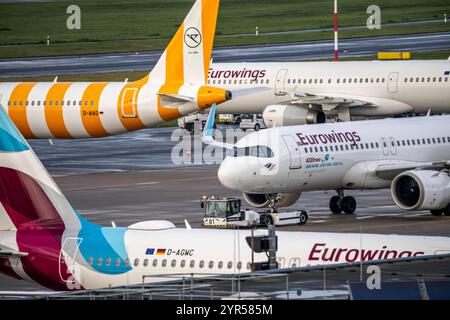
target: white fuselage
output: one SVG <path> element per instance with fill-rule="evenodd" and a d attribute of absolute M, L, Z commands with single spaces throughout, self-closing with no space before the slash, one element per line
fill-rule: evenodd
<path fill-rule="evenodd" d="M 262 193 L 295 192 L 338 189 L 373 189 L 389 187 L 391 180 L 381 178 L 376 175 L 375 168 L 381 165 L 410 162 L 421 163 L 439 161 L 447 161 L 450 157 L 450 116 L 430 116 L 409 118 L 359 121 L 273 128 L 249 134 L 236 143 L 236 147 L 239 151 L 237 157 L 227 156 L 221 165 L 218 174 L 220 181 L 229 188 L 248 193 Z M 245 156 L 244 147 L 259 146 L 268 146 L 274 152 L 272 157 Z"/>
<path fill-rule="evenodd" d="M 83 288 L 94 288 L 151 282 L 171 280 L 192 274 L 197 277 L 219 274 L 236 274 L 250 272 L 251 250 L 245 239 L 252 234 L 247 230 L 174 229 L 161 230 L 127 230 L 124 238 L 130 270 L 123 273 L 115 273 L 114 258 L 109 267 L 103 266 L 109 257 L 99 250 L 95 251 L 95 256 L 82 259 L 74 259 L 79 261 L 92 258 L 93 264 L 75 263 L 77 270 L 73 273 Z M 376 260 L 450 253 L 450 239 L 445 237 L 431 237 L 390 235 L 294 232 L 277 232 L 278 240 L 277 260 L 280 268 L 287 268 L 342 263 L 355 263 L 359 261 Z M 266 253 L 255 253 L 254 262 L 267 262 Z M 95 269 L 100 257 L 103 261 L 102 272 Z M 71 265 L 73 258 L 66 258 L 66 262 Z M 158 249 L 165 249 L 164 253 L 157 254 Z M 266 232 L 259 230 L 255 234 L 266 234 Z"/>
<path fill-rule="evenodd" d="M 292 100 L 294 93 L 303 93 L 348 98 L 370 102 L 377 104 L 376 108 L 364 108 L 360 107 L 350 108 L 350 115 L 355 116 L 385 116 L 411 112 L 416 113 L 426 113 L 430 108 L 433 113 L 445 113 L 450 112 L 450 82 L 449 77 L 450 61 L 446 60 L 412 61 L 369 61 L 347 62 L 281 62 L 271 63 L 267 62 L 257 63 L 217 63 L 212 65 L 209 73 L 208 84 L 222 87 L 231 90 L 260 87 L 268 87 L 272 90 L 252 94 L 231 100 L 218 106 L 218 113 L 262 113 L 265 107 L 269 105 Z"/>

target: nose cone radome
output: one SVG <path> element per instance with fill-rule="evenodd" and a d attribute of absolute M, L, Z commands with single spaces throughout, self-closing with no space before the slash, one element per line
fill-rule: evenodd
<path fill-rule="evenodd" d="M 238 171 L 230 162 L 225 159 L 221 165 L 220 166 L 218 172 L 218 178 L 222 185 L 228 188 L 235 190 L 239 190 L 240 184 L 241 184 L 240 179 L 240 178 L 237 173 Z"/>

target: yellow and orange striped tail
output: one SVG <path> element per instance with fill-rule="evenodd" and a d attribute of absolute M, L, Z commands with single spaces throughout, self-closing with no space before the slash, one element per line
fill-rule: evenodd
<path fill-rule="evenodd" d="M 185 83 L 197 85 L 203 85 L 206 83 L 212 51 L 217 19 L 219 4 L 219 0 L 197 0 L 186 17 L 154 68 L 150 73 L 150 81 L 163 84 L 171 87 L 169 91 L 163 90 L 166 92 L 173 91 L 173 93 L 178 92 L 179 87 Z"/>

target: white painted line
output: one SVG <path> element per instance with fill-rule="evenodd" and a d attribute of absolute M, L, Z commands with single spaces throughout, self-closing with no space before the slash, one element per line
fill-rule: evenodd
<path fill-rule="evenodd" d="M 309 220 L 309 223 L 321 223 L 326 222 L 326 220 Z"/>
<path fill-rule="evenodd" d="M 362 216 L 360 217 L 356 217 L 357 220 L 361 220 L 366 219 L 373 218 L 376 216 Z"/>
<path fill-rule="evenodd" d="M 136 185 L 151 185 L 158 184 L 161 182 L 157 181 L 149 181 L 151 182 L 136 183 Z"/>
<path fill-rule="evenodd" d="M 405 214 L 404 217 L 412 217 L 423 216 L 427 216 L 431 214 L 428 213 L 417 213 L 413 214 Z"/>

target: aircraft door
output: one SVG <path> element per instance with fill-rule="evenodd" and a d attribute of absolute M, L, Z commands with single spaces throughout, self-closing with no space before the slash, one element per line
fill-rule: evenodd
<path fill-rule="evenodd" d="M 291 258 L 289 262 L 289 268 L 296 268 L 300 267 L 300 258 Z"/>
<path fill-rule="evenodd" d="M 123 118 L 136 118 L 137 116 L 137 88 L 128 88 L 126 89 L 125 89 L 122 96 L 121 107 L 121 114 Z"/>
<path fill-rule="evenodd" d="M 392 155 L 396 155 L 397 153 L 397 148 L 396 141 L 394 137 L 389 137 L 388 139 L 389 141 L 391 153 Z"/>
<path fill-rule="evenodd" d="M 276 260 L 278 264 L 278 268 L 284 268 L 285 262 L 285 258 L 281 257 L 277 257 Z"/>
<path fill-rule="evenodd" d="M 385 154 L 385 156 L 389 155 L 389 148 L 390 150 L 387 139 L 384 137 L 383 136 L 380 140 L 381 145 L 383 153 L 384 156 Z"/>
<path fill-rule="evenodd" d="M 287 94 L 285 87 L 285 82 L 288 70 L 286 69 L 282 69 L 278 71 L 275 83 L 275 95 L 278 96 L 283 96 Z"/>
<path fill-rule="evenodd" d="M 67 237 L 64 241 L 59 256 L 59 273 L 61 280 L 67 284 L 67 286 L 70 290 L 77 289 L 81 289 L 79 282 L 81 282 L 81 270 L 79 266 L 76 262 L 76 260 L 80 245 L 83 240 L 82 238 L 74 237 Z M 62 268 L 65 264 L 66 268 Z"/>
<path fill-rule="evenodd" d="M 391 93 L 397 93 L 397 86 L 399 74 L 398 72 L 390 72 L 388 78 L 388 92 Z"/>
<path fill-rule="evenodd" d="M 297 143 L 293 137 L 288 135 L 283 135 L 282 138 L 286 146 L 289 151 L 290 161 L 290 169 L 300 169 L 301 167 L 301 157 L 300 148 Z"/>

